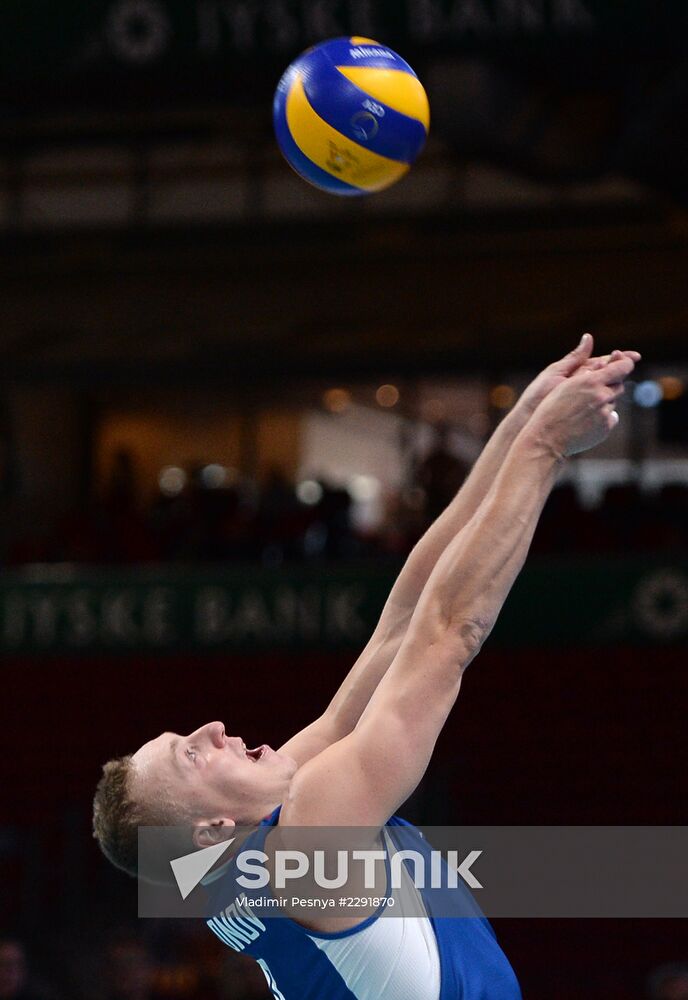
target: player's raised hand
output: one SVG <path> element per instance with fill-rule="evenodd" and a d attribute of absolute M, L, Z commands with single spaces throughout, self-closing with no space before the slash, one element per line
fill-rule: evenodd
<path fill-rule="evenodd" d="M 590 333 L 585 333 L 577 346 L 564 357 L 545 368 L 524 391 L 516 405 L 530 417 L 540 404 L 552 391 L 582 368 L 588 368 L 594 371 L 606 366 L 610 362 L 612 355 L 593 357 L 594 341 Z M 637 351 L 619 352 L 636 363 L 642 358 Z"/>
<path fill-rule="evenodd" d="M 532 418 L 533 427 L 541 440 L 558 454 L 568 456 L 588 450 L 606 439 L 620 420 L 615 408 L 616 401 L 624 391 L 624 382 L 635 368 L 635 362 L 628 352 L 615 351 L 604 366 L 594 368 L 583 365 L 569 377 L 564 379 L 543 401 Z"/>

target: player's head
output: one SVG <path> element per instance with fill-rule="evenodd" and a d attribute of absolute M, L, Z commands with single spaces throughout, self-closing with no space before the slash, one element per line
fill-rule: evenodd
<path fill-rule="evenodd" d="M 208 846 L 223 838 L 235 824 L 250 824 L 258 821 L 283 801 L 296 768 L 296 762 L 266 745 L 249 751 L 240 737 L 227 735 L 222 722 L 211 722 L 187 736 L 166 732 L 145 744 L 132 755 L 110 761 L 104 767 L 94 800 L 94 834 L 106 856 L 117 866 L 133 875 L 137 873 L 138 827 L 189 827 L 195 847 Z"/>

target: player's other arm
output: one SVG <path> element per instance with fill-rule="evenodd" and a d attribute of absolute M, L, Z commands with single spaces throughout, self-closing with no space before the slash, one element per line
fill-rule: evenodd
<path fill-rule="evenodd" d="M 439 558 L 451 541 L 471 518 L 488 492 L 513 442 L 539 404 L 555 385 L 590 360 L 593 344 L 592 336 L 585 335 L 576 349 L 541 372 L 525 392 L 516 406 L 497 427 L 458 493 L 443 513 L 430 527 L 412 550 L 390 593 L 374 633 L 321 716 L 289 740 L 280 750 L 302 764 L 353 730 L 382 678 L 398 653 L 419 598 Z"/>
<path fill-rule="evenodd" d="M 565 455 L 584 450 L 604 440 L 618 420 L 613 408 L 622 380 L 631 372 L 634 362 L 621 356 L 600 373 L 584 373 L 559 387 L 517 438 L 487 498 L 439 559 L 420 598 L 399 653 L 378 686 L 354 731 L 305 765 L 296 775 L 280 822 L 289 825 L 331 824 L 381 826 L 414 790 L 426 768 L 441 729 L 459 693 L 462 674 L 484 642 L 524 562 L 540 514 Z"/>
<path fill-rule="evenodd" d="M 591 358 L 594 342 L 587 333 L 574 350 L 542 371 L 527 388 L 514 408 L 496 429 L 455 498 L 414 547 L 393 587 L 373 635 L 322 715 L 283 746 L 281 750 L 302 764 L 353 730 L 382 678 L 392 663 L 403 641 L 417 603 L 431 573 L 445 549 L 470 520 L 488 493 L 514 441 L 546 397 L 559 385 L 585 365 L 594 370 L 608 364 L 610 358 Z M 633 362 L 640 358 L 636 352 L 624 353 Z"/>

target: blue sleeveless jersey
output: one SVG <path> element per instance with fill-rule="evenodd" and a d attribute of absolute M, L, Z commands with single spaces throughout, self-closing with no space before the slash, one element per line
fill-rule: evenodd
<path fill-rule="evenodd" d="M 420 918 L 429 945 L 435 944 L 438 960 L 437 983 L 423 996 L 424 985 L 415 985 L 409 993 L 399 984 L 406 976 L 399 968 L 396 981 L 387 973 L 391 960 L 383 942 L 377 950 L 370 948 L 371 929 L 375 923 L 410 919 L 403 917 L 381 917 L 375 914 L 353 929 L 327 934 L 315 932 L 286 917 L 274 917 L 243 910 L 238 904 L 222 905 L 218 894 L 218 914 L 207 922 L 209 927 L 225 944 L 258 960 L 276 1000 L 373 1000 L 448 1000 L 520 1000 L 521 992 L 511 966 L 499 946 L 489 922 L 481 915 L 468 890 L 449 889 L 457 916 L 433 916 L 433 890 L 418 889 L 427 917 Z M 384 829 L 397 849 L 412 848 L 427 857 L 431 849 L 419 830 L 400 818 L 394 816 Z M 263 848 L 261 841 L 278 821 L 280 809 L 262 823 L 256 840 L 251 839 L 251 847 Z M 448 913 L 447 899 L 444 895 L 441 912 Z"/>

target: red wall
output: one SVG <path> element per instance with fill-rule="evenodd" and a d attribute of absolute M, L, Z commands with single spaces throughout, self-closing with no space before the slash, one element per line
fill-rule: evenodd
<path fill-rule="evenodd" d="M 460 699 L 439 741 L 434 772 L 452 783 L 455 820 L 480 823 L 667 823 L 683 821 L 688 781 L 685 765 L 688 755 L 688 657 L 683 649 L 615 649 L 600 651 L 484 651 L 466 675 Z M 350 655 L 308 653 L 241 657 L 101 657 L 97 660 L 53 658 L 3 661 L 0 745 L 0 781 L 3 787 L 0 821 L 8 821 L 16 807 L 27 817 L 89 798 L 101 763 L 109 756 L 129 751 L 164 728 L 184 732 L 217 717 L 250 744 L 267 741 L 276 745 L 320 712 L 352 661 Z"/>
<path fill-rule="evenodd" d="M 507 824 L 658 824 L 685 823 L 688 797 L 687 656 L 679 648 L 503 652 L 487 649 L 469 669 L 458 705 L 441 737 L 419 806 L 424 821 Z M 0 740 L 1 825 L 27 828 L 38 822 L 49 827 L 70 808 L 87 833 L 90 797 L 103 760 L 128 751 L 164 728 L 184 732 L 217 717 L 252 745 L 266 740 L 276 745 L 319 713 L 351 662 L 349 655 L 308 653 L 264 656 L 66 659 L 5 659 Z M 639 984 L 648 968 L 659 961 L 688 956 L 688 927 L 677 921 L 500 921 L 498 931 L 530 997 L 560 999 L 641 997 Z M 88 870 L 100 871 L 101 863 L 94 849 L 83 861 Z"/>

